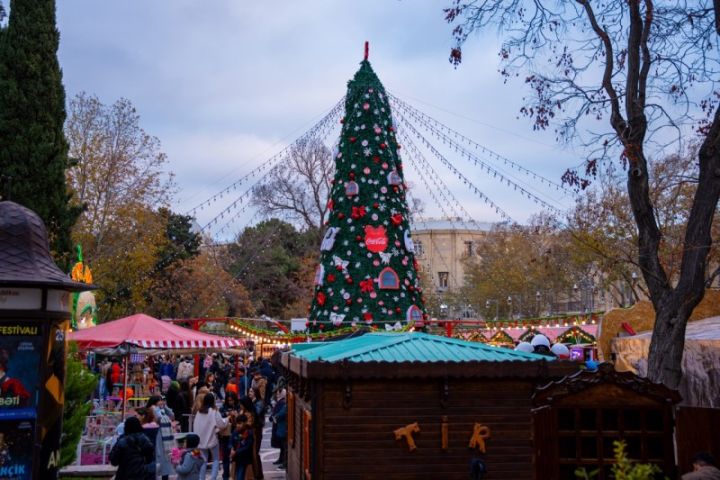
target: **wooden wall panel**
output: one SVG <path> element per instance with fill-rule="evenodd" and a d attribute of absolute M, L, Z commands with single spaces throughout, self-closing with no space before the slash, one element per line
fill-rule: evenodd
<path fill-rule="evenodd" d="M 352 385 L 352 395 L 349 408 L 342 407 L 346 384 L 339 382 L 323 382 L 323 422 L 317 426 L 322 446 L 322 473 L 317 471 L 316 479 L 354 479 L 363 478 L 464 479 L 469 478 L 471 458 L 484 457 L 488 468 L 487 479 L 511 478 L 518 480 L 532 479 L 531 404 L 530 399 L 534 385 L 528 381 L 487 380 L 448 380 L 447 397 L 442 398 L 443 383 L 433 380 L 355 381 Z M 491 438 L 486 440 L 486 455 L 467 447 L 476 421 L 491 428 Z M 393 430 L 418 421 L 421 431 L 413 436 L 418 449 L 409 453 L 406 442 L 395 439 Z M 441 425 L 443 416 L 447 417 L 449 430 L 447 452 L 441 449 Z"/>

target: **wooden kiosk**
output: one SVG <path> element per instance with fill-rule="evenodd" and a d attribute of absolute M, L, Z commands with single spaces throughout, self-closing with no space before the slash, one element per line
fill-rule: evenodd
<path fill-rule="evenodd" d="M 483 461 L 489 473 L 483 478 L 534 479 L 531 412 L 533 394 L 538 386 L 578 371 L 578 364 L 557 361 L 553 358 L 449 338 L 418 333 L 371 333 L 362 336 L 334 342 L 299 344 L 281 357 L 281 364 L 289 380 L 288 401 L 288 478 L 308 480 L 344 479 L 468 479 L 473 465 Z"/>

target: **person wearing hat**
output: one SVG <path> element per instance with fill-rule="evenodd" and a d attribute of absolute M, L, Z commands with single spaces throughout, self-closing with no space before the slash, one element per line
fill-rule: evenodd
<path fill-rule="evenodd" d="M 185 438 L 185 449 L 182 453 L 180 463 L 176 466 L 177 480 L 200 480 L 200 473 L 207 460 L 199 448 L 200 437 L 196 434 L 190 433 Z"/>
<path fill-rule="evenodd" d="M 137 417 L 130 417 L 125 420 L 123 434 L 118 440 L 110 451 L 109 458 L 112 465 L 119 466 L 115 476 L 115 480 L 155 480 L 154 446 L 143 432 L 142 425 Z"/>

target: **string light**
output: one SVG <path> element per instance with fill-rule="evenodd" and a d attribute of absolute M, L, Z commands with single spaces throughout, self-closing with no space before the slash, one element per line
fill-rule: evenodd
<path fill-rule="evenodd" d="M 388 93 L 390 99 L 395 110 L 403 109 L 425 123 L 435 125 L 440 131 L 444 131 L 463 141 L 481 151 L 487 155 L 501 161 L 506 165 L 517 170 L 550 187 L 552 187 L 567 194 L 573 194 L 570 190 L 563 186 L 535 172 L 530 170 L 474 141 L 445 125 L 428 115 L 392 94 Z M 455 146 L 456 149 L 460 148 L 449 136 L 442 139 Z"/>

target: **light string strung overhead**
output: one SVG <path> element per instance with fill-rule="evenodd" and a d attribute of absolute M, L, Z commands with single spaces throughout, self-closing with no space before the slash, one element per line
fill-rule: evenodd
<path fill-rule="evenodd" d="M 531 177 L 539 182 L 555 189 L 569 195 L 573 195 L 572 191 L 561 184 L 555 182 L 495 152 L 454 130 L 409 104 L 393 94 L 388 93 L 394 108 L 403 109 L 425 123 L 433 125 L 438 129 L 454 136 L 488 156 L 500 161 L 504 164 L 514 169 Z"/>
<path fill-rule="evenodd" d="M 544 200 L 524 187 L 512 180 L 501 172 L 465 150 L 460 146 L 456 146 L 456 150 L 460 151 L 465 154 L 466 158 L 489 174 L 492 174 L 495 178 L 499 177 L 501 183 L 505 183 L 510 187 L 535 203 L 557 214 L 563 214 L 560 209 Z M 426 139 L 404 115 L 400 112 L 400 116 L 403 120 L 404 124 L 410 128 L 419 140 L 441 160 L 446 166 L 452 170 L 457 170 L 447 159 L 440 154 L 430 141 Z"/>
<path fill-rule="evenodd" d="M 436 188 L 433 190 L 428 187 L 430 193 L 438 204 L 442 210 L 442 205 L 448 205 L 453 211 L 450 220 L 454 217 L 459 218 L 464 228 L 468 230 L 472 230 L 468 222 L 478 231 L 483 229 L 458 200 L 447 185 L 438 174 L 409 136 L 402 129 L 399 133 L 402 144 L 407 146 L 409 150 L 409 159 L 419 172 L 424 172 L 433 182 Z M 433 192 L 438 191 L 444 202 L 439 202 L 434 197 Z"/>
<path fill-rule="evenodd" d="M 474 193 L 495 211 L 503 220 L 513 222 L 515 221 L 506 212 L 479 189 L 448 160 L 426 139 L 418 131 L 413 125 L 406 120 L 401 113 L 399 117 L 401 121 L 400 128 L 406 127 L 422 142 L 424 146 L 454 174 L 468 186 L 470 190 Z"/>
<path fill-rule="evenodd" d="M 249 179 L 261 173 L 282 160 L 289 152 L 299 140 L 329 122 L 341 115 L 345 99 L 343 96 L 331 109 L 327 114 L 323 116 L 320 120 L 303 135 L 282 150 L 263 162 L 262 164 L 252 170 L 242 177 L 186 212 L 186 215 L 194 216 L 194 214 L 222 198 L 231 191 L 235 190 Z"/>
<path fill-rule="evenodd" d="M 333 110 L 307 132 L 292 143 L 281 152 L 272 157 L 274 165 L 266 174 L 259 178 L 242 193 L 229 205 L 214 217 L 207 222 L 201 229 L 205 231 L 219 224 L 220 220 L 239 206 L 252 197 L 253 188 L 263 182 L 266 176 L 282 167 L 282 161 L 288 157 L 296 146 L 301 142 L 315 137 L 322 138 L 335 127 L 335 123 L 343 111 L 336 106 Z"/>

